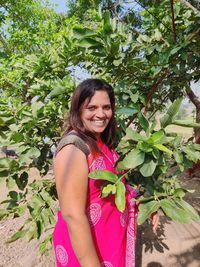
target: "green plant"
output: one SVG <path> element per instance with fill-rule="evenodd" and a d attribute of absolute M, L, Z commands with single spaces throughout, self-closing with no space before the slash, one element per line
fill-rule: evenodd
<path fill-rule="evenodd" d="M 183 143 L 182 139 L 179 135 L 172 136 L 168 136 L 165 131 L 165 127 L 173 122 L 175 116 L 179 109 L 181 102 L 180 98 L 171 105 L 166 113 L 160 120 L 162 128 L 158 130 L 154 130 L 155 124 L 148 125 L 148 128 L 143 128 L 139 132 L 130 127 L 126 129 L 126 134 L 121 140 L 118 146 L 118 150 L 120 154 L 120 160 L 116 166 L 119 171 L 124 170 L 125 174 L 114 174 L 108 171 L 101 170 L 92 172 L 89 176 L 94 179 L 103 179 L 110 182 L 103 187 L 101 197 L 105 197 L 111 194 L 115 194 L 115 201 L 116 205 L 120 211 L 124 211 L 126 198 L 125 199 L 126 190 L 121 178 L 126 177 L 129 183 L 140 192 L 135 200 L 139 205 L 138 223 L 141 224 L 160 208 L 171 219 L 180 223 L 188 223 L 192 220 L 199 221 L 200 217 L 193 207 L 183 199 L 186 193 L 192 191 L 183 188 L 177 177 L 181 173 L 193 165 L 193 162 L 197 162 L 200 158 L 200 145 L 191 142 Z"/>

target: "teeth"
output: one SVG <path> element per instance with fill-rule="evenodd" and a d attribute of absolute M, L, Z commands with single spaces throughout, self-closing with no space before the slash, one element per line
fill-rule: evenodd
<path fill-rule="evenodd" d="M 103 126 L 105 123 L 105 121 L 100 120 L 97 120 L 93 121 L 96 125 L 101 126 Z"/>

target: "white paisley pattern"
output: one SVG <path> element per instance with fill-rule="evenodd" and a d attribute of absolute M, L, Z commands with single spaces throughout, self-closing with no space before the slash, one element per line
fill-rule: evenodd
<path fill-rule="evenodd" d="M 114 163 L 118 160 L 119 156 L 115 153 L 113 153 L 113 159 Z"/>
<path fill-rule="evenodd" d="M 64 266 L 66 266 L 68 263 L 68 256 L 67 252 L 63 246 L 61 245 L 57 245 L 56 248 L 56 256 L 58 261 Z"/>
<path fill-rule="evenodd" d="M 122 227 L 125 227 L 127 225 L 128 215 L 128 210 L 126 207 L 123 213 L 121 213 L 120 218 L 120 222 Z"/>
<path fill-rule="evenodd" d="M 134 203 L 130 201 L 129 203 L 130 207 L 129 214 L 129 218 L 127 230 L 127 236 L 126 253 L 126 267 L 135 267 L 135 231 L 136 231 L 135 226 L 135 203 Z"/>
<path fill-rule="evenodd" d="M 105 162 L 103 156 L 100 156 L 95 159 L 90 167 L 91 172 L 92 171 L 97 170 L 105 170 L 106 168 Z"/>
<path fill-rule="evenodd" d="M 101 213 L 101 205 L 97 203 L 94 203 L 90 205 L 87 209 L 87 213 L 88 219 L 90 223 L 90 224 L 94 226 L 95 225 L 99 222 L 101 215 L 102 211 Z"/>
<path fill-rule="evenodd" d="M 102 267 L 113 267 L 112 263 L 107 261 L 105 261 L 101 263 Z"/>

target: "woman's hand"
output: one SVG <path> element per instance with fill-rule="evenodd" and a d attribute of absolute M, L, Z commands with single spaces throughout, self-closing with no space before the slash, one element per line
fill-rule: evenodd
<path fill-rule="evenodd" d="M 154 212 L 151 216 L 153 228 L 152 228 L 154 233 L 156 233 L 156 232 L 160 219 L 158 212 Z"/>

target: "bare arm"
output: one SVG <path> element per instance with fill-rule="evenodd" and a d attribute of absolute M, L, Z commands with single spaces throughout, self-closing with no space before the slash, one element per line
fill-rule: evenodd
<path fill-rule="evenodd" d="M 56 184 L 61 212 L 63 217 L 67 223 L 70 236 L 73 248 L 80 263 L 82 267 L 100 267 L 101 265 L 96 252 L 93 241 L 88 220 L 85 212 L 87 197 L 88 175 L 88 169 L 86 157 L 82 151 L 81 151 L 73 145 L 66 145 L 57 155 L 54 164 L 55 175 L 56 177 Z"/>

